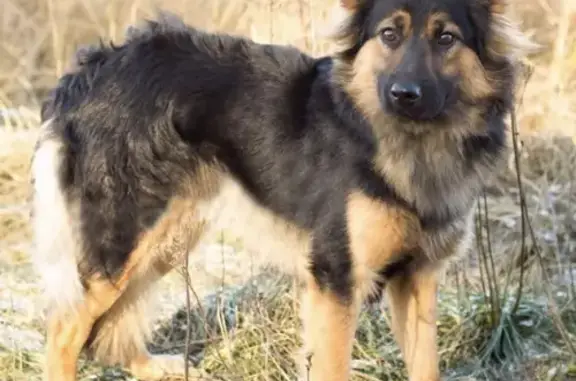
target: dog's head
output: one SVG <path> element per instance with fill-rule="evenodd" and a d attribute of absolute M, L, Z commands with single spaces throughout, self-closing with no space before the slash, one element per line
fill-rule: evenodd
<path fill-rule="evenodd" d="M 338 41 L 345 44 L 338 55 L 336 71 L 339 81 L 357 103 L 369 117 L 384 115 L 415 122 L 445 120 L 464 105 L 479 105 L 495 99 L 509 100 L 514 82 L 514 69 L 520 53 L 532 46 L 506 17 L 504 0 L 340 0 L 340 4 L 347 13 L 347 18 L 337 35 Z"/>

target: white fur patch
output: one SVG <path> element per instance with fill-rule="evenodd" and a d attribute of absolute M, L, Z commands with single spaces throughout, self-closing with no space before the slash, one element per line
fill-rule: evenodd
<path fill-rule="evenodd" d="M 62 159 L 62 143 L 51 137 L 41 141 L 32 161 L 31 174 L 34 178 L 32 223 L 34 236 L 34 247 L 32 257 L 35 266 L 41 278 L 43 288 L 47 299 L 48 307 L 53 308 L 65 307 L 69 308 L 77 303 L 83 296 L 83 291 L 77 267 L 77 260 L 79 252 L 79 245 L 77 231 L 73 225 L 75 220 L 71 218 L 69 207 L 64 197 L 59 182 L 59 170 Z M 50 128 L 51 121 L 47 121 L 42 127 L 44 131 Z"/>
<path fill-rule="evenodd" d="M 295 275 L 301 275 L 307 266 L 306 260 L 309 249 L 310 238 L 307 233 L 301 231 L 281 218 L 273 215 L 270 211 L 258 205 L 237 182 L 230 178 L 225 178 L 218 195 L 213 199 L 198 206 L 196 211 L 199 218 L 207 222 L 209 227 L 213 231 L 224 230 L 241 240 L 246 248 L 251 251 L 259 254 L 259 264 L 270 264 L 277 267 L 282 271 Z"/>

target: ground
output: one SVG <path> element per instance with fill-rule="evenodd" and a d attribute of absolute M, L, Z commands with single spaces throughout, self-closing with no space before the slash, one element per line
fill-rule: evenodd
<path fill-rule="evenodd" d="M 441 314 L 439 320 L 443 365 L 452 380 L 563 380 L 576 379 L 568 347 L 555 324 L 546 291 L 552 293 L 561 310 L 556 314 L 567 330 L 567 339 L 573 341 L 576 333 L 576 307 L 573 302 L 574 282 L 566 272 L 565 287 L 558 287 L 560 271 L 551 272 L 558 278 L 543 287 L 526 287 L 517 312 L 510 312 L 516 296 L 514 288 L 510 297 L 500 296 L 502 311 L 498 322 L 493 323 L 495 309 L 481 289 L 505 284 L 488 279 L 503 276 L 512 264 L 509 258 L 518 255 L 519 206 L 513 200 L 517 191 L 511 171 L 507 171 L 489 190 L 488 205 L 493 255 L 481 254 L 483 250 L 474 251 L 460 263 L 455 263 L 441 290 Z M 299 344 L 299 323 L 296 316 L 297 300 L 290 280 L 270 269 L 259 269 L 256 262 L 239 260 L 252 255 L 242 251 L 241 243 L 219 236 L 206 243 L 193 255 L 189 270 L 193 275 L 190 360 L 227 380 L 294 380 L 293 355 Z M 43 310 L 36 275 L 29 262 L 30 232 L 28 221 L 29 164 L 36 131 L 32 129 L 19 132 L 3 132 L 0 147 L 0 274 L 0 375 L 7 381 L 39 379 L 43 353 Z M 389 333 L 385 305 L 372 305 L 365 308 L 355 347 L 355 371 L 358 380 L 400 380 L 403 373 L 399 352 Z M 176 270 L 160 286 L 161 311 L 158 318 L 152 351 L 182 353 L 186 334 L 186 296 L 182 273 Z M 571 258 L 554 259 L 554 263 L 566 264 L 566 259 L 574 260 L 571 238 L 576 237 L 576 221 L 560 217 L 564 227 L 546 231 L 545 225 L 553 222 L 542 209 L 537 234 L 543 238 L 545 249 L 556 250 Z M 553 157 L 567 165 L 573 161 L 576 150 L 570 140 L 533 139 L 524 144 L 524 152 Z M 130 379 L 118 369 L 103 369 L 86 362 L 82 370 L 83 380 Z M 541 266 L 531 252 L 526 260 L 525 275 L 531 286 L 538 283 Z M 549 186 L 547 199 L 562 191 L 562 185 Z M 523 155 L 531 170 L 538 172 L 537 163 L 530 161 L 530 155 Z M 531 180 L 526 183 L 538 190 L 543 185 Z M 556 211 L 573 207 L 556 202 Z M 491 273 L 491 261 L 495 261 L 495 273 Z M 528 189 L 528 195 L 534 199 L 537 195 Z M 541 254 L 545 260 L 553 252 Z M 203 347 L 206 342 L 213 343 L 207 348 Z M 519 275 L 516 268 L 512 279 Z"/>
<path fill-rule="evenodd" d="M 553 381 L 576 380 L 576 193 L 573 186 L 576 169 L 576 8 L 571 0 L 530 0 L 513 3 L 513 9 L 526 32 L 544 46 L 542 52 L 526 60 L 532 72 L 528 84 L 519 91 L 518 112 L 520 178 L 514 156 L 479 200 L 476 239 L 472 252 L 451 266 L 440 290 L 440 315 L 438 321 L 442 363 L 448 381 Z M 125 26 L 151 14 L 152 1 L 102 2 L 98 0 L 3 0 L 0 41 L 0 89 L 0 381 L 41 380 L 44 312 L 37 276 L 30 263 L 30 229 L 28 222 L 29 162 L 38 127 L 38 103 L 48 87 L 52 86 L 78 44 L 94 41 L 97 35 L 120 39 Z M 257 258 L 242 249 L 242 244 L 223 233 L 208 241 L 194 254 L 189 270 L 193 274 L 189 316 L 182 271 L 176 271 L 161 282 L 159 311 L 152 351 L 184 353 L 187 328 L 190 333 L 189 359 L 224 380 L 295 380 L 294 354 L 299 345 L 298 299 L 291 280 L 270 269 L 259 267 Z M 188 22 L 208 29 L 238 32 L 263 42 L 292 43 L 313 53 L 325 52 L 326 44 L 316 36 L 327 13 L 326 1 L 257 0 L 230 2 L 215 0 L 210 2 L 166 0 L 161 6 L 185 16 Z M 354 380 L 405 380 L 400 353 L 389 332 L 386 307 L 384 303 L 365 306 L 354 349 Z M 128 376 L 116 368 L 104 369 L 83 359 L 81 380 L 130 380 Z"/>

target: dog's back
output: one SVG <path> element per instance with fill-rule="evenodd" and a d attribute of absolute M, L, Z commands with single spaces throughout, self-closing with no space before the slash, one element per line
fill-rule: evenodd
<path fill-rule="evenodd" d="M 256 44 L 242 38 L 205 33 L 168 20 L 149 22 L 142 28 L 129 30 L 127 41 L 123 45 L 80 50 L 72 71 L 63 76 L 42 107 L 42 117 L 48 137 L 40 140 L 38 151 L 49 141 L 59 144 L 58 177 L 61 190 L 71 203 L 80 197 L 83 202 L 76 207 L 85 221 L 79 229 L 98 244 L 86 244 L 82 265 L 86 275 L 99 272 L 115 276 L 133 248 L 135 237 L 158 219 L 169 201 L 179 190 L 184 179 L 195 175 L 204 164 L 213 162 L 220 149 L 244 139 L 248 145 L 255 132 L 261 135 L 258 139 L 265 139 L 278 132 L 254 126 L 254 122 L 273 125 L 281 118 L 297 118 L 293 109 L 271 108 L 293 92 L 292 80 L 310 70 L 314 61 L 292 48 Z M 294 107 L 304 107 L 304 102 L 294 95 L 294 101 L 302 103 Z M 233 124 L 246 126 L 237 129 L 227 128 Z M 38 191 L 44 189 L 36 180 Z M 101 246 L 101 251 L 94 252 L 96 246 Z"/>

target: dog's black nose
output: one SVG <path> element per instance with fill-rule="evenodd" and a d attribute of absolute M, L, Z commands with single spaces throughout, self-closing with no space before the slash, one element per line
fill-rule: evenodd
<path fill-rule="evenodd" d="M 418 102 L 422 97 L 422 90 L 420 86 L 415 83 L 405 82 L 395 82 L 390 88 L 390 96 L 391 100 L 399 106 L 406 107 L 412 106 Z"/>

